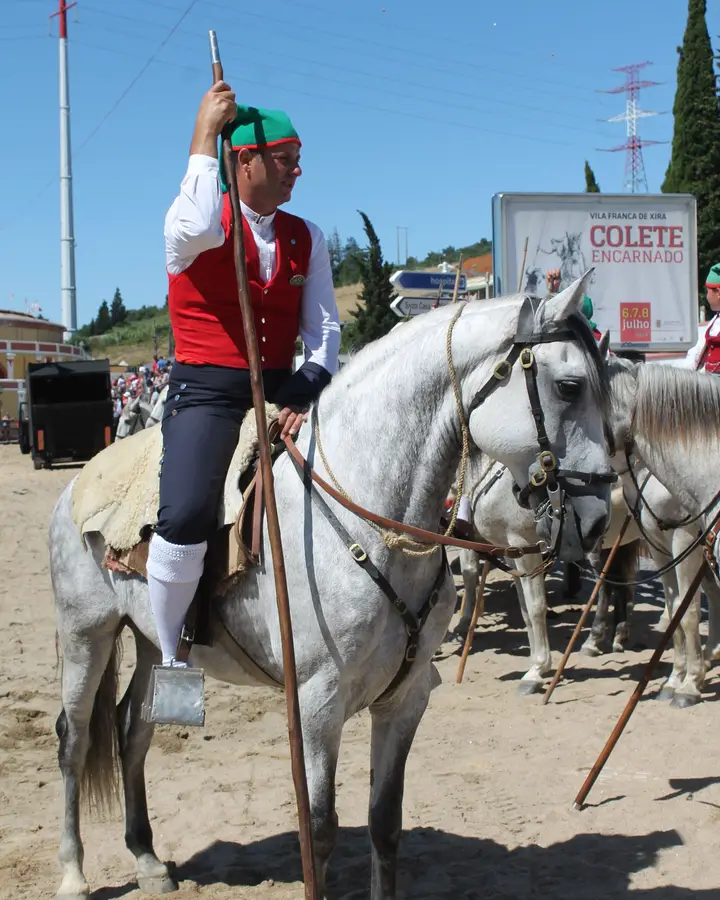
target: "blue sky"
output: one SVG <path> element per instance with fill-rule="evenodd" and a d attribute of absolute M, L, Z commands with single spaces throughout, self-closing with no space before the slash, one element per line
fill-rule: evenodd
<path fill-rule="evenodd" d="M 640 123 L 643 138 L 671 140 L 677 45 L 682 41 L 687 9 L 685 0 L 605 0 L 602 4 L 568 0 L 445 0 L 278 0 L 264 5 L 244 0 L 197 0 L 169 39 L 191 0 L 82 0 L 69 16 L 78 321 L 85 324 L 118 285 L 129 307 L 163 302 L 166 291 L 162 232 L 164 216 L 182 178 L 197 105 L 211 81 L 206 31 L 217 30 L 226 76 L 242 102 L 288 111 L 303 139 L 303 174 L 288 210 L 364 242 L 357 208 L 366 211 L 378 231 L 387 258 L 396 259 L 396 226 L 408 227 L 408 253 L 414 255 L 491 236 L 490 200 L 496 191 L 581 191 L 584 159 L 589 159 L 604 192 L 623 191 L 625 154 L 598 152 L 625 142 L 624 125 L 599 121 L 624 111 L 625 98 L 597 92 L 622 84 L 624 76 L 611 68 L 649 59 L 646 77 L 664 84 L 641 93 L 642 107 L 669 113 Z M 0 100 L 5 124 L 0 158 L 5 175 L 0 206 L 0 307 L 24 309 L 24 299 L 37 301 L 51 320 L 60 318 L 58 162 L 57 40 L 47 35 L 56 0 L 3 0 L 0 30 Z M 650 191 L 659 191 L 669 156 L 670 144 L 646 148 L 645 161 Z M 709 27 L 715 45 L 720 31 L 720 4 L 710 4 Z"/>

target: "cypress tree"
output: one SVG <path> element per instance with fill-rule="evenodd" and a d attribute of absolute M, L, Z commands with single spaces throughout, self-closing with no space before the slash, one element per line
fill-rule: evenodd
<path fill-rule="evenodd" d="M 387 334 L 399 320 L 391 308 L 394 292 L 389 280 L 393 270 L 392 264 L 384 261 L 380 243 L 371 221 L 364 212 L 359 211 L 369 243 L 365 256 L 360 263 L 363 286 L 363 290 L 360 297 L 364 305 L 351 312 L 355 320 L 343 330 L 343 347 L 356 349 Z"/>
<path fill-rule="evenodd" d="M 95 323 L 95 334 L 100 335 L 105 334 L 111 327 L 111 319 L 107 301 L 103 300 L 98 310 L 98 314 Z"/>
<path fill-rule="evenodd" d="M 585 192 L 592 193 L 600 193 L 600 188 L 598 183 L 597 183 L 595 175 L 588 161 L 586 159 L 584 170 L 586 187 L 585 188 Z"/>
<path fill-rule="evenodd" d="M 124 323 L 127 318 L 127 312 L 119 288 L 116 289 L 110 308 L 110 318 L 111 326 L 113 326 Z"/>
<path fill-rule="evenodd" d="M 671 158 L 662 187 L 664 193 L 691 193 L 696 197 L 698 221 L 698 272 L 700 283 L 704 283 L 709 267 L 720 260 L 720 105 L 716 89 L 712 47 L 706 23 L 706 0 L 689 0 L 688 18 L 682 46 L 678 48 L 677 86 L 673 110 L 674 126 Z"/>

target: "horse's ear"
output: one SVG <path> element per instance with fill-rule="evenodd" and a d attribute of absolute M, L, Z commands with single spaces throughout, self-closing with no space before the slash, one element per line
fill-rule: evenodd
<path fill-rule="evenodd" d="M 600 354 L 601 358 L 605 361 L 608 355 L 610 343 L 610 331 L 606 330 L 602 336 L 601 340 L 599 342 L 598 347 Z"/>
<path fill-rule="evenodd" d="M 561 292 L 546 300 L 543 311 L 543 319 L 547 322 L 560 322 L 573 313 L 580 313 L 582 309 L 583 298 L 586 293 L 591 280 L 594 268 L 590 268 L 582 277 L 578 279 Z"/>

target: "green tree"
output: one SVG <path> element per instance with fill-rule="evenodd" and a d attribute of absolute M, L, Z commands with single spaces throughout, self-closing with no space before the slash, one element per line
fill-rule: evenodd
<path fill-rule="evenodd" d="M 98 314 L 95 323 L 95 334 L 100 335 L 105 334 L 111 327 L 111 319 L 107 301 L 103 300 L 98 310 Z"/>
<path fill-rule="evenodd" d="M 127 312 L 119 288 L 116 289 L 110 308 L 110 319 L 111 327 L 124 323 L 127 319 Z"/>
<path fill-rule="evenodd" d="M 706 0 L 689 0 L 688 18 L 682 46 L 678 48 L 679 58 L 677 74 L 677 85 L 673 109 L 674 127 L 671 158 L 661 191 L 671 193 L 691 193 L 696 197 L 698 225 L 698 273 L 702 284 L 710 267 L 720 259 L 720 105 L 716 89 L 712 48 L 706 22 Z"/>
<path fill-rule="evenodd" d="M 586 187 L 585 188 L 585 192 L 592 193 L 597 193 L 601 192 L 594 173 L 588 161 L 586 159 L 584 170 Z"/>
<path fill-rule="evenodd" d="M 335 228 L 327 240 L 327 246 L 332 274 L 333 279 L 333 283 L 337 286 L 343 259 L 343 253 L 341 241 L 337 228 Z"/>
<path fill-rule="evenodd" d="M 342 344 L 344 349 L 358 348 L 385 335 L 398 323 L 398 318 L 390 307 L 394 292 L 389 280 L 394 268 L 392 264 L 384 261 L 381 246 L 374 228 L 365 212 L 359 211 L 369 243 L 365 258 L 362 263 L 362 276 L 363 288 L 360 298 L 364 305 L 351 312 L 355 319 L 343 329 Z"/>
<path fill-rule="evenodd" d="M 343 286 L 357 284 L 362 280 L 366 256 L 366 252 L 360 247 L 355 239 L 351 237 L 346 241 L 342 251 L 342 261 L 340 264 L 337 279 L 336 286 Z"/>

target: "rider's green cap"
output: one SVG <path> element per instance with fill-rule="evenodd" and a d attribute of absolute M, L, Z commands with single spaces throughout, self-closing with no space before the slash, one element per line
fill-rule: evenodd
<path fill-rule="evenodd" d="M 705 286 L 709 288 L 720 288 L 720 263 L 719 263 L 712 266 L 707 277 Z"/>
<path fill-rule="evenodd" d="M 589 321 L 590 325 L 593 329 L 597 329 L 597 325 L 592 319 L 594 308 L 591 298 L 587 295 L 583 296 L 582 314 Z"/>
<path fill-rule="evenodd" d="M 301 144 L 298 134 L 286 112 L 249 106 L 237 105 L 237 116 L 230 125 L 230 137 L 232 150 L 249 149 L 261 149 L 287 143 Z M 226 187 L 221 147 L 219 153 L 220 163 L 220 174 L 223 191 L 226 191 Z"/>

